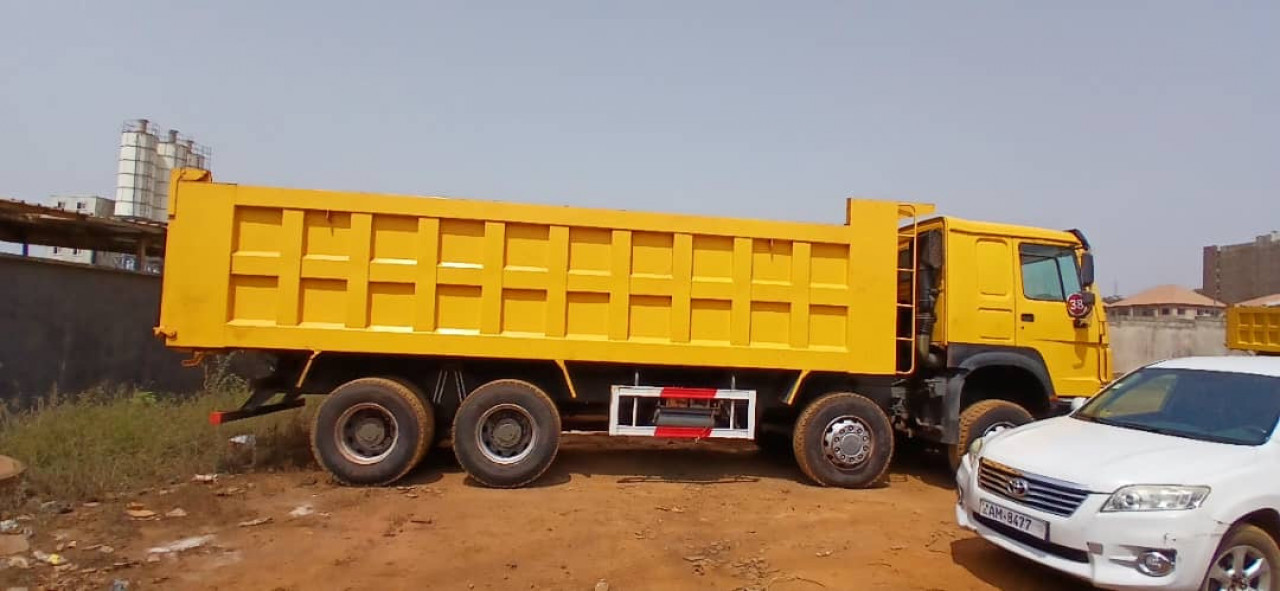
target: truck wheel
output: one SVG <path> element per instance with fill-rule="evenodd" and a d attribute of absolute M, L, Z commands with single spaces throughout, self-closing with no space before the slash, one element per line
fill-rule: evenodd
<path fill-rule="evenodd" d="M 793 437 L 793 449 L 799 467 L 811 479 L 820 485 L 848 488 L 863 488 L 879 483 L 887 472 L 894 451 L 894 436 L 891 422 L 882 409 L 866 397 L 851 393 L 836 393 L 825 395 L 809 404 L 796 422 Z"/>
<path fill-rule="evenodd" d="M 343 384 L 331 392 L 321 405 L 315 417 L 311 435 L 312 450 L 317 462 L 342 483 L 356 485 L 384 485 L 400 479 L 418 464 L 425 455 L 434 436 L 434 417 L 431 405 L 411 387 L 395 380 L 383 378 L 362 378 Z"/>
<path fill-rule="evenodd" d="M 464 399 L 455 416 L 453 424 L 453 447 L 458 460 L 468 475 L 483 485 L 496 488 L 517 488 L 533 482 L 549 468 L 558 451 L 561 423 L 557 408 L 548 395 L 530 383 L 514 380 L 498 380 L 479 387 Z"/>
<path fill-rule="evenodd" d="M 1225 589 L 1275 589 L 1280 575 L 1280 550 L 1275 541 L 1263 530 L 1255 526 L 1244 524 L 1232 528 L 1224 537 L 1214 556 L 1202 586 L 1206 590 Z"/>
<path fill-rule="evenodd" d="M 1034 419 L 1024 408 L 1012 402 L 1001 400 L 984 400 L 971 405 L 961 413 L 959 424 L 958 443 L 948 447 L 948 457 L 951 471 L 955 472 L 973 440 L 979 437 L 1005 429 L 1031 423 Z"/>

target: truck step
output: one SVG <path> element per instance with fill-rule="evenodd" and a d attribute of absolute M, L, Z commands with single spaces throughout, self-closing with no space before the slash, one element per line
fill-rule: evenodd
<path fill-rule="evenodd" d="M 755 430 L 756 391 L 751 390 L 673 387 L 613 386 L 611 394 L 609 434 L 615 436 L 647 436 L 651 437 L 753 439 Z"/>

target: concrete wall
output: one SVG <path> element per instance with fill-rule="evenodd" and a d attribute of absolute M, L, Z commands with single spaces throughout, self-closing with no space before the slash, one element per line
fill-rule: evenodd
<path fill-rule="evenodd" d="M 167 349 L 151 335 L 158 318 L 161 283 L 159 276 L 30 258 L 0 255 L 0 400 L 24 403 L 55 390 L 62 392 L 78 392 L 104 383 L 135 385 L 160 391 L 184 392 L 198 389 L 204 380 L 202 370 L 180 367 L 183 356 Z"/>
<path fill-rule="evenodd" d="M 1225 320 L 1220 318 L 1185 319 L 1181 318 L 1109 318 L 1110 331 L 1115 372 L 1122 373 L 1148 363 L 1168 358 L 1203 355 L 1227 355 L 1228 351 L 1225 346 Z"/>

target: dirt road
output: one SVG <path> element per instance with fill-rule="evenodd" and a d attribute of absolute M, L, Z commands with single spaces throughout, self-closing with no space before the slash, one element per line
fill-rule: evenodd
<path fill-rule="evenodd" d="M 953 526 L 953 491 L 942 472 L 913 455 L 898 463 L 886 488 L 862 491 L 823 489 L 807 484 L 789 460 L 764 456 L 750 444 L 693 443 L 569 436 L 552 471 L 531 489 L 491 490 L 471 485 L 446 450 L 432 451 L 432 457 L 399 488 L 361 489 L 334 486 L 319 472 L 239 476 L 211 484 L 189 483 L 37 520 L 33 548 L 53 552 L 60 543 L 68 564 L 59 572 L 47 564 L 0 571 L 0 579 L 37 587 L 106 589 L 116 579 L 130 582 L 129 589 L 303 589 L 586 590 L 636 591 L 653 589 L 788 590 L 1077 590 L 1089 588 L 1001 552 Z M 168 554 L 149 554 L 151 548 L 202 535 L 200 547 Z M 95 545 L 110 544 L 109 555 Z"/>

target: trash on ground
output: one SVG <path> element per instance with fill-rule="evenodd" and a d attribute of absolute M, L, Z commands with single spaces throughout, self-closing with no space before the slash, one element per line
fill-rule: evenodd
<path fill-rule="evenodd" d="M 167 554 L 178 553 L 202 547 L 213 541 L 216 537 L 213 535 L 203 535 L 205 536 L 188 537 L 163 546 L 155 547 L 148 550 L 148 554 Z"/>
<path fill-rule="evenodd" d="M 315 512 L 314 508 L 309 504 L 300 506 L 292 510 L 289 514 L 290 517 L 296 518 L 305 517 L 314 514 Z"/>
<path fill-rule="evenodd" d="M 218 479 L 219 475 L 215 473 L 216 474 L 198 474 L 193 477 L 192 481 L 200 483 L 215 483 Z"/>
<path fill-rule="evenodd" d="M 164 514 L 166 517 L 173 518 L 180 518 L 187 517 L 188 513 L 181 508 L 176 508 Z"/>
<path fill-rule="evenodd" d="M 239 523 L 239 527 L 254 527 L 266 524 L 272 521 L 272 517 L 266 517 L 252 520 Z"/>
<path fill-rule="evenodd" d="M 41 504 L 41 511 L 48 514 L 64 514 L 73 512 L 73 508 L 69 503 L 62 501 L 51 501 Z"/>
<path fill-rule="evenodd" d="M 48 554 L 40 551 L 36 551 L 31 554 L 36 560 L 56 567 L 66 564 L 67 560 L 62 556 L 58 554 Z"/>

